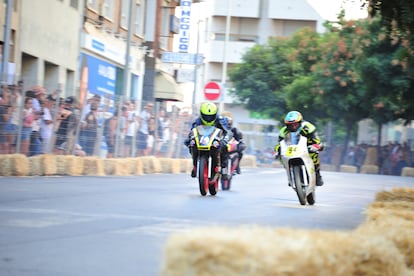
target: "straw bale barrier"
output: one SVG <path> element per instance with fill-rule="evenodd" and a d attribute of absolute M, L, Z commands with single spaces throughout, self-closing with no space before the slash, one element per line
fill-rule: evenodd
<path fill-rule="evenodd" d="M 56 175 L 57 173 L 56 159 L 56 155 L 48 154 L 41 154 L 43 155 L 38 155 L 30 157 L 29 156 L 30 164 L 30 175 L 38 175 L 45 176 Z"/>
<path fill-rule="evenodd" d="M 340 172 L 353 173 L 357 173 L 357 168 L 356 166 L 346 165 L 341 165 L 340 168 Z"/>
<path fill-rule="evenodd" d="M 361 168 L 360 173 L 371 174 L 378 174 L 379 170 L 378 166 L 376 165 L 363 165 Z"/>
<path fill-rule="evenodd" d="M 87 156 L 89 157 L 82 157 L 84 158 L 83 175 L 94 176 L 104 176 L 105 174 L 105 170 L 104 159 L 102 159 L 98 157 L 91 157 Z"/>
<path fill-rule="evenodd" d="M 412 167 L 403 167 L 401 174 L 401 176 L 410 177 L 414 177 L 414 168 Z"/>
<path fill-rule="evenodd" d="M 190 173 L 193 167 L 192 160 L 193 159 L 187 158 L 178 159 L 180 160 L 180 162 L 181 172 L 184 173 Z"/>
<path fill-rule="evenodd" d="M 377 148 L 375 147 L 368 147 L 366 151 L 366 155 L 363 166 L 364 165 L 376 165 L 378 160 L 377 153 Z"/>
<path fill-rule="evenodd" d="M 30 163 L 26 156 L 22 154 L 3 154 L 5 155 L 0 155 L 0 176 L 26 176 L 30 174 Z"/>
<path fill-rule="evenodd" d="M 255 167 L 257 166 L 256 161 L 256 157 L 253 155 L 243 155 L 243 157 L 240 163 L 241 168 L 242 167 L 246 166 L 247 167 Z"/>
<path fill-rule="evenodd" d="M 130 165 L 128 164 L 128 160 L 123 158 L 111 158 L 107 159 L 103 159 L 104 165 L 104 169 L 105 175 L 111 175 L 126 176 L 131 175 Z"/>
<path fill-rule="evenodd" d="M 414 202 L 414 189 L 412 188 L 393 188 L 392 190 L 388 191 L 382 191 L 377 193 L 375 199 L 375 201 L 403 201 Z"/>
<path fill-rule="evenodd" d="M 12 174 L 12 170 L 11 172 L 12 167 L 11 162 L 11 155 L 0 155 L 0 175 L 3 176 L 11 176 Z"/>
<path fill-rule="evenodd" d="M 83 174 L 84 161 L 83 157 L 76 156 L 72 155 L 56 155 L 57 176 L 58 175 L 62 175 L 79 176 Z"/>
<path fill-rule="evenodd" d="M 177 174 L 181 172 L 181 167 L 180 160 L 173 159 L 169 158 L 158 158 L 159 161 L 161 166 L 161 171 L 164 173 L 168 173 Z"/>
<path fill-rule="evenodd" d="M 142 159 L 143 169 L 144 174 L 159 173 L 163 172 L 162 171 L 161 165 L 159 160 L 154 156 L 145 156 L 141 157 L 138 157 Z"/>
<path fill-rule="evenodd" d="M 335 165 L 327 164 L 321 164 L 321 170 L 324 171 L 336 171 L 336 169 Z"/>
<path fill-rule="evenodd" d="M 140 158 L 134 157 L 130 157 L 132 158 L 126 158 L 127 164 L 130 174 L 131 175 L 143 175 L 142 161 Z"/>
<path fill-rule="evenodd" d="M 274 229 L 256 226 L 249 227 L 245 226 L 237 229 L 233 228 L 220 227 L 200 228 L 172 234 L 167 241 L 164 250 L 164 257 L 161 272 L 162 276 L 177 275 L 243 275 L 247 276 L 266 275 L 334 275 L 338 276 L 361 275 L 407 275 L 407 269 L 403 257 L 391 241 L 380 236 L 370 238 L 355 232 L 341 232 L 314 230 L 291 229 L 287 228 Z"/>

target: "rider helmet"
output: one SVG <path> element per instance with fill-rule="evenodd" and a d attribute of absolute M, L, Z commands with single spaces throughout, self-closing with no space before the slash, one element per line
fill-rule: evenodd
<path fill-rule="evenodd" d="M 221 114 L 221 117 L 222 115 L 225 119 L 228 125 L 228 127 L 232 128 L 233 120 L 233 116 L 231 112 L 227 111 L 223 111 Z"/>
<path fill-rule="evenodd" d="M 289 111 L 285 117 L 284 122 L 287 128 L 290 132 L 296 132 L 300 127 L 303 120 L 302 114 L 300 112 L 296 111 Z"/>
<path fill-rule="evenodd" d="M 201 104 L 200 111 L 200 118 L 204 126 L 205 125 L 211 126 L 215 124 L 217 115 L 217 106 L 213 103 L 209 102 L 205 102 Z"/>

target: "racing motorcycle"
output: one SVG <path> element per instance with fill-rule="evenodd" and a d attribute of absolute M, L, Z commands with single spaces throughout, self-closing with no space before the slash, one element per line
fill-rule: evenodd
<path fill-rule="evenodd" d="M 307 138 L 302 135 L 298 132 L 289 132 L 286 136 L 280 143 L 280 155 L 281 161 L 287 173 L 289 184 L 296 192 L 301 205 L 307 205 L 305 204 L 313 205 L 315 202 L 315 198 L 316 176 L 314 164 L 309 155 L 307 143 Z"/>
<path fill-rule="evenodd" d="M 203 197 L 209 192 L 212 195 L 216 195 L 218 188 L 218 184 L 220 176 L 218 163 L 220 151 L 220 143 L 222 135 L 222 130 L 213 126 L 200 125 L 192 129 L 192 135 L 190 143 L 191 150 L 197 150 L 197 165 L 196 169 L 200 192 Z"/>
<path fill-rule="evenodd" d="M 227 167 L 224 169 L 227 176 L 226 178 L 220 178 L 222 190 L 228 190 L 230 189 L 233 176 L 236 174 L 236 169 L 238 165 L 239 161 L 239 157 L 238 146 L 239 142 L 233 138 L 232 138 L 227 145 L 227 150 L 228 154 Z"/>

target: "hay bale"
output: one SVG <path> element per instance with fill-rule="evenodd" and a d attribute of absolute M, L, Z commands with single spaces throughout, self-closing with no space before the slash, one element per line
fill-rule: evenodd
<path fill-rule="evenodd" d="M 370 174 L 378 174 L 379 170 L 378 166 L 376 165 L 363 165 L 361 168 L 361 173 Z"/>
<path fill-rule="evenodd" d="M 57 174 L 56 155 L 50 154 L 43 154 L 41 155 L 40 156 L 40 162 L 42 171 L 42 175 L 48 176 Z"/>
<path fill-rule="evenodd" d="M 29 175 L 30 169 L 28 158 L 25 155 L 21 154 L 13 154 L 10 156 L 11 160 L 11 175 L 18 176 L 25 176 Z"/>
<path fill-rule="evenodd" d="M 192 159 L 187 158 L 183 158 L 181 159 L 180 160 L 180 169 L 181 167 L 180 171 L 183 173 L 188 173 L 188 175 L 191 171 L 193 167 L 192 160 Z"/>
<path fill-rule="evenodd" d="M 176 159 L 171 159 L 171 173 L 176 174 L 182 173 L 181 172 L 181 161 Z"/>
<path fill-rule="evenodd" d="M 414 221 L 406 218 L 410 217 L 403 217 L 407 215 L 406 211 L 400 212 L 399 216 L 397 211 L 388 212 L 390 210 L 380 209 L 378 208 L 374 210 L 370 210 L 369 216 L 366 222 L 360 225 L 355 231 L 357 234 L 364 235 L 367 239 L 371 239 L 377 236 L 385 238 L 393 242 L 400 253 L 404 256 L 404 260 L 408 269 L 414 270 Z M 401 274 L 387 274 L 390 275 L 403 275 Z"/>
<path fill-rule="evenodd" d="M 41 163 L 41 156 L 39 155 L 36 156 L 28 157 L 30 170 L 29 175 L 32 176 L 43 175 L 43 171 Z"/>
<path fill-rule="evenodd" d="M 149 174 L 153 173 L 152 167 L 152 163 L 149 157 L 147 156 L 143 156 L 139 157 L 142 163 L 143 167 L 143 173 L 145 174 Z"/>
<path fill-rule="evenodd" d="M 71 155 L 67 157 L 66 162 L 67 166 L 66 171 L 67 174 L 73 176 L 79 176 L 83 174 L 84 166 L 84 157 Z"/>
<path fill-rule="evenodd" d="M 105 171 L 104 162 L 101 158 L 93 156 L 86 156 L 88 157 L 83 157 L 84 161 L 83 171 L 83 175 L 98 176 L 103 176 L 105 175 Z"/>
<path fill-rule="evenodd" d="M 121 158 L 109 158 L 103 160 L 104 162 L 104 170 L 106 175 L 126 176 L 131 175 L 131 171 L 129 163 L 128 165 L 128 160 Z"/>
<path fill-rule="evenodd" d="M 353 173 L 357 173 L 358 170 L 356 166 L 346 165 L 341 165 L 340 168 L 340 172 Z"/>
<path fill-rule="evenodd" d="M 150 158 L 152 164 L 153 172 L 154 173 L 161 173 L 162 171 L 162 167 L 160 162 L 159 159 L 154 156 L 150 156 L 149 158 Z"/>
<path fill-rule="evenodd" d="M 311 230 L 285 229 L 274 229 L 259 227 L 243 227 L 236 229 L 221 227 L 212 227 L 208 228 L 193 229 L 189 231 L 172 234 L 167 241 L 165 248 L 163 264 L 161 272 L 162 276 L 175 275 L 299 275 L 353 275 L 404 275 L 406 268 L 403 257 L 392 242 L 384 238 L 377 236 L 368 239 L 363 235 L 358 235 L 352 232 L 334 232 Z"/>
<path fill-rule="evenodd" d="M 375 147 L 368 147 L 366 151 L 366 155 L 365 158 L 363 166 L 364 165 L 368 165 L 366 166 L 373 165 L 377 165 L 378 161 L 377 152 L 377 148 Z"/>
<path fill-rule="evenodd" d="M 78 176 L 82 175 L 83 171 L 83 157 L 76 156 L 74 155 L 56 155 L 57 175 L 63 175 Z"/>
<path fill-rule="evenodd" d="M 321 170 L 324 171 L 336 171 L 336 169 L 335 165 L 327 164 L 321 164 Z"/>
<path fill-rule="evenodd" d="M 128 158 L 128 162 L 130 169 L 130 174 L 133 175 L 143 175 L 143 168 L 142 159 L 140 158 Z"/>
<path fill-rule="evenodd" d="M 402 210 L 406 210 L 414 213 L 414 202 L 395 200 L 397 201 L 375 201 L 368 206 L 367 210 L 374 209 L 378 209 L 397 210 L 401 211 Z"/>
<path fill-rule="evenodd" d="M 252 155 L 244 155 L 240 163 L 240 167 L 257 167 L 256 156 Z"/>
<path fill-rule="evenodd" d="M 405 201 L 414 202 L 414 188 L 394 188 L 390 191 L 382 191 L 377 193 L 375 199 L 375 201 Z"/>
<path fill-rule="evenodd" d="M 168 158 L 158 158 L 161 167 L 161 171 L 164 173 L 171 173 L 172 171 L 172 159 Z"/>
<path fill-rule="evenodd" d="M 414 168 L 412 167 L 403 167 L 401 174 L 401 176 L 410 177 L 414 177 Z"/>
<path fill-rule="evenodd" d="M 0 154 L 0 176 L 11 176 L 12 174 L 12 168 L 11 156 L 10 154 L 6 154 L 4 155 Z M 30 166 L 30 161 L 29 164 Z"/>

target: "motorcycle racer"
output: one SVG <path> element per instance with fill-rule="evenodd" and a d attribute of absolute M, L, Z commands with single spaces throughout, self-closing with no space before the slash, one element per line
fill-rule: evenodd
<path fill-rule="evenodd" d="M 284 126 L 280 129 L 279 134 L 278 142 L 274 149 L 276 153 L 276 158 L 279 158 L 280 154 L 280 141 L 282 141 L 289 132 L 298 132 L 307 138 L 307 142 L 309 154 L 314 163 L 316 176 L 316 185 L 321 187 L 324 183 L 320 173 L 320 167 L 319 152 L 323 150 L 324 148 L 316 131 L 316 127 L 311 123 L 307 121 L 303 120 L 303 117 L 301 113 L 297 111 L 291 111 L 287 113 L 284 119 Z"/>
<path fill-rule="evenodd" d="M 239 157 L 238 164 L 236 169 L 236 173 L 239 174 L 241 173 L 240 167 L 240 163 L 243 156 L 243 152 L 246 148 L 247 147 L 243 139 L 243 135 L 242 133 L 237 127 L 233 126 L 233 117 L 230 111 L 225 111 L 221 113 L 221 117 L 222 116 L 227 119 L 228 124 L 233 134 L 234 139 L 239 142 L 237 146 L 237 151 L 239 155 Z"/>
<path fill-rule="evenodd" d="M 190 132 L 187 139 L 185 139 L 184 144 L 189 148 L 192 155 L 193 163 L 193 168 L 191 172 L 191 177 L 196 177 L 197 156 L 198 154 L 197 149 L 191 145 L 192 135 L 192 129 L 200 125 L 213 126 L 223 130 L 223 134 L 220 145 L 220 152 L 218 160 L 219 160 L 219 167 L 221 163 L 222 172 L 224 167 L 225 169 L 227 165 L 227 144 L 233 136 L 232 132 L 228 124 L 227 118 L 224 117 L 218 114 L 218 108 L 214 103 L 210 102 L 203 102 L 200 107 L 200 115 L 194 121 L 191 126 Z M 225 179 L 228 178 L 226 174 L 222 173 L 222 177 Z"/>

